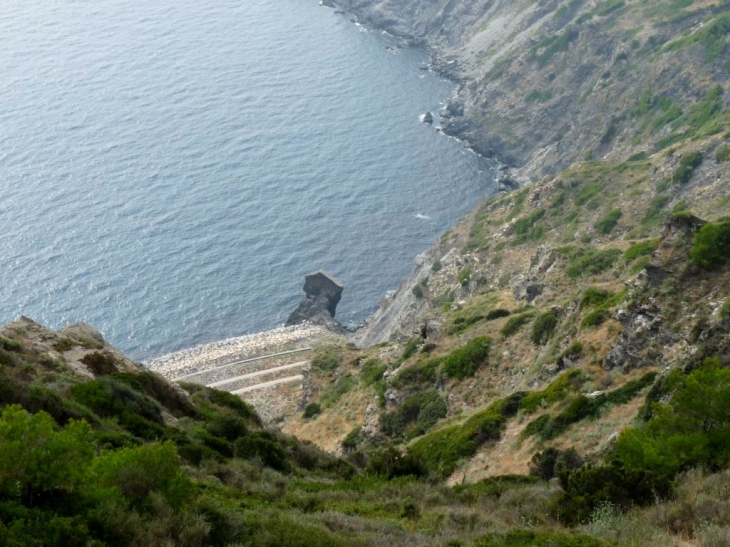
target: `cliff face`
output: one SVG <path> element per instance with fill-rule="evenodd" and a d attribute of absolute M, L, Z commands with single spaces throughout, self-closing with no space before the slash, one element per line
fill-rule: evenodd
<path fill-rule="evenodd" d="M 407 0 L 364 1 L 338 0 L 337 5 L 368 24 L 430 44 L 434 53 L 434 68 L 462 82 L 457 93 L 444 112 L 444 131 L 467 140 L 480 153 L 497 157 L 516 169 L 512 175 L 523 183 L 553 174 L 586 157 L 626 158 L 639 140 L 651 144 L 671 129 L 672 112 L 663 121 L 657 117 L 650 129 L 634 116 L 638 98 L 645 92 L 662 93 L 664 114 L 673 106 L 686 111 L 715 84 L 727 84 L 725 45 L 727 3 L 711 4 L 705 1 L 661 2 L 624 1 L 486 0 L 412 2 Z"/>

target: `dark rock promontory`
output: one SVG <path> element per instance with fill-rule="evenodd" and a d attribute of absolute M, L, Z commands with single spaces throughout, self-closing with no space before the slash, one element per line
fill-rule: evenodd
<path fill-rule="evenodd" d="M 344 285 L 330 273 L 321 270 L 305 276 L 304 289 L 306 296 L 290 315 L 286 322 L 286 326 L 296 325 L 307 321 L 311 323 L 325 326 L 336 332 L 343 330 L 341 326 L 334 318 L 337 306 L 340 300 Z"/>

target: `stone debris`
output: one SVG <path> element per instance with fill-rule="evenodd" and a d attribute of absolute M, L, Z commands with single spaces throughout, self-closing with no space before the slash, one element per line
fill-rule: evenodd
<path fill-rule="evenodd" d="M 334 340 L 336 336 L 322 326 L 302 324 L 228 339 L 183 350 L 156 358 L 145 363 L 146 367 L 168 378 L 173 378 L 202 371 L 252 357 L 285 351 L 300 346 L 319 344 Z"/>

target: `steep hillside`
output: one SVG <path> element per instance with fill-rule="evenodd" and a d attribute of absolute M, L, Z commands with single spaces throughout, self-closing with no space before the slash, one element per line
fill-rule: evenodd
<path fill-rule="evenodd" d="M 362 1 L 340 0 L 334 3 L 369 24 L 431 45 L 436 69 L 458 80 L 462 84 L 444 113 L 444 131 L 469 141 L 478 152 L 496 156 L 516 169 L 512 176 L 521 181 L 538 180 L 545 175 L 554 174 L 585 157 L 623 159 L 641 149 L 651 152 L 699 132 L 707 134 L 713 130 L 681 116 L 703 99 L 714 85 L 728 85 L 727 40 L 730 27 L 730 2 L 698 0 L 485 0 L 412 2 L 405 0 Z M 637 98 L 646 98 L 638 107 Z"/>

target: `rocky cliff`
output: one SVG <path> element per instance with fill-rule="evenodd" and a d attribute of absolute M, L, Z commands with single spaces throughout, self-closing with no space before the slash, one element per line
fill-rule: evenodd
<path fill-rule="evenodd" d="M 727 85 L 725 40 L 730 27 L 727 2 L 672 0 L 649 2 L 638 0 L 482 0 L 413 2 L 409 0 L 339 0 L 335 3 L 364 23 L 429 45 L 433 52 L 433 68 L 461 82 L 458 90 L 443 113 L 443 131 L 467 140 L 479 153 L 497 157 L 515 169 L 511 176 L 522 182 L 537 181 L 585 158 L 624 158 L 634 153 L 638 141 L 650 152 L 660 141 L 680 128 L 675 121 L 717 84 Z M 637 100 L 645 94 L 648 100 L 640 105 Z"/>

